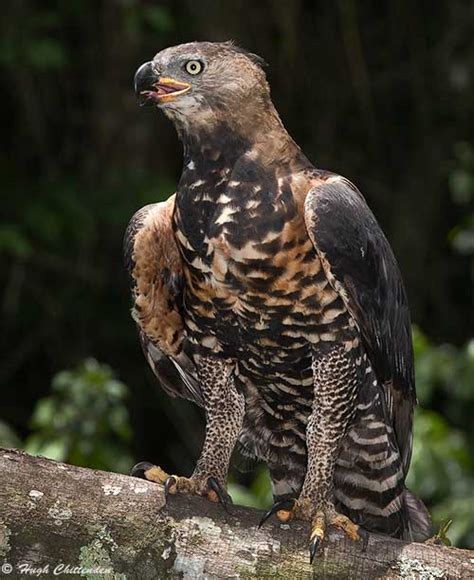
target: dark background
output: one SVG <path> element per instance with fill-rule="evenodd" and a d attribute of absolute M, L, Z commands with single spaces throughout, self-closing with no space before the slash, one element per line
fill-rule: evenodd
<path fill-rule="evenodd" d="M 127 282 L 122 263 L 121 246 L 124 229 L 136 208 L 171 195 L 181 170 L 181 148 L 171 124 L 157 111 L 138 108 L 131 84 L 136 67 L 167 46 L 195 40 L 232 40 L 265 58 L 273 99 L 289 132 L 317 166 L 344 174 L 361 188 L 395 250 L 406 282 L 416 330 L 417 372 L 421 404 L 411 483 L 433 509 L 436 521 L 452 518 L 454 539 L 462 545 L 474 544 L 473 483 L 474 343 L 468 341 L 472 333 L 474 154 L 474 6 L 471 1 L 374 3 L 343 0 L 333 2 L 273 1 L 208 1 L 70 0 L 66 2 L 19 0 L 2 4 L 0 63 L 1 67 L 3 148 L 0 160 L 2 183 L 0 231 L 1 384 L 4 442 L 85 465 L 121 470 L 137 459 L 154 460 L 172 472 L 190 473 L 202 440 L 202 414 L 188 402 L 169 400 L 158 388 L 142 357 L 131 318 Z M 250 475 L 236 475 L 238 482 L 252 485 L 253 496 L 263 493 Z M 52 383 L 53 377 L 63 369 L 76 369 Z M 116 383 L 104 362 L 124 384 Z M 91 356 L 100 364 L 82 363 Z"/>

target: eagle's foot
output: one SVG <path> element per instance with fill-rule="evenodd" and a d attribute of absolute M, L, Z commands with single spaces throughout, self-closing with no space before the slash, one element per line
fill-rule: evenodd
<path fill-rule="evenodd" d="M 227 492 L 222 484 L 214 477 L 197 477 L 193 476 L 189 478 L 171 475 L 165 483 L 165 491 L 166 495 L 185 494 L 191 494 L 203 496 L 215 503 L 221 503 L 226 510 L 228 505 L 232 503 L 231 497 Z"/>
<path fill-rule="evenodd" d="M 189 478 L 175 475 L 170 475 L 157 466 L 147 462 L 140 462 L 132 468 L 130 475 L 143 478 L 143 479 L 164 485 L 166 498 L 170 495 L 183 494 L 191 494 L 203 496 L 215 503 L 220 502 L 227 511 L 227 505 L 233 503 L 224 486 L 215 477 L 193 476 Z"/>
<path fill-rule="evenodd" d="M 271 508 L 265 513 L 259 523 L 258 528 L 262 527 L 265 522 L 274 514 L 282 523 L 286 523 L 290 521 L 295 517 L 295 513 L 297 509 L 298 500 L 294 498 L 290 498 L 275 502 Z"/>
<path fill-rule="evenodd" d="M 312 526 L 310 536 L 310 544 L 309 548 L 310 554 L 310 562 L 312 563 L 315 557 L 317 556 L 324 539 L 327 527 L 331 525 L 340 529 L 353 541 L 360 541 L 362 545 L 362 550 L 365 551 L 367 547 L 369 538 L 368 532 L 353 522 L 346 516 L 337 512 L 332 504 L 328 504 L 324 509 L 318 509 L 315 513 L 311 520 Z"/>
<path fill-rule="evenodd" d="M 259 524 L 260 528 L 272 515 L 276 515 L 280 522 L 286 523 L 294 519 L 298 519 L 306 521 L 312 521 L 313 505 L 309 499 L 301 499 L 289 498 L 283 500 L 277 501 L 270 510 L 265 513 Z"/>
<path fill-rule="evenodd" d="M 140 462 L 133 467 L 130 472 L 130 476 L 136 477 L 164 485 L 166 480 L 171 476 L 163 470 L 158 466 L 148 462 Z"/>
<path fill-rule="evenodd" d="M 323 542 L 326 532 L 327 526 L 332 525 L 344 531 L 349 538 L 354 541 L 361 541 L 362 545 L 362 550 L 365 550 L 368 544 L 368 532 L 353 522 L 346 516 L 337 512 L 334 506 L 331 502 L 325 502 L 325 505 L 315 510 L 314 505 L 308 498 L 300 499 L 289 499 L 276 502 L 268 512 L 263 517 L 259 525 L 259 528 L 270 517 L 274 514 L 281 522 L 286 523 L 294 519 L 299 519 L 311 522 L 311 529 L 309 550 L 311 563 L 317 555 Z"/>

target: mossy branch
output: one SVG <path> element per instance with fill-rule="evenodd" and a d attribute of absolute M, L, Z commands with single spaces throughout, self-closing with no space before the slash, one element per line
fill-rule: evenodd
<path fill-rule="evenodd" d="M 412 543 L 371 535 L 368 548 L 365 553 L 336 530 L 331 530 L 320 558 L 310 567 L 308 551 L 308 527 L 298 521 L 285 526 L 273 522 L 257 530 L 261 511 L 233 506 L 228 514 L 219 506 L 197 497 L 172 497 L 166 505 L 162 486 L 123 475 L 90 470 L 60 463 L 14 450 L 0 450 L 0 570 L 12 578 L 20 578 L 39 570 L 49 577 L 68 573 L 67 577 L 147 579 L 176 578 L 341 578 L 369 580 L 373 578 L 438 579 L 474 578 L 474 552 L 441 546 Z"/>

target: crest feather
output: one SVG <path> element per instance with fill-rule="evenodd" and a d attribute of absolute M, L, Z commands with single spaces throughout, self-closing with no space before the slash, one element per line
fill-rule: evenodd
<path fill-rule="evenodd" d="M 223 43 L 223 44 L 232 49 L 236 52 L 244 55 L 255 64 L 261 68 L 264 68 L 268 66 L 268 64 L 262 57 L 243 48 L 236 44 L 234 40 L 230 40 Z"/>

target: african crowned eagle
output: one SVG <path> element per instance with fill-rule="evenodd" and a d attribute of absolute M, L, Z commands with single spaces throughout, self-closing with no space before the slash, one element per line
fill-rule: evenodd
<path fill-rule="evenodd" d="M 261 59 L 229 43 L 195 42 L 165 49 L 135 72 L 135 90 L 141 101 L 158 106 L 174 124 L 184 147 L 184 167 L 175 193 L 166 201 L 149 205 L 135 213 L 125 235 L 125 256 L 132 283 L 133 314 L 146 358 L 166 393 L 193 401 L 205 409 L 206 429 L 202 452 L 191 477 L 170 476 L 157 466 L 142 461 L 131 473 L 165 484 L 168 493 L 195 493 L 224 503 L 230 500 L 225 488 L 230 458 L 236 443 L 268 466 L 275 503 L 266 517 L 274 513 L 284 522 L 294 517 L 311 521 L 310 554 L 315 557 L 328 525 L 339 526 L 353 539 L 367 542 L 367 530 L 404 538 L 429 536 L 430 518 L 421 501 L 404 486 L 412 450 L 412 414 L 416 403 L 409 308 L 399 268 L 388 242 L 358 189 L 342 176 L 315 168 L 288 134 L 272 102 Z"/>

